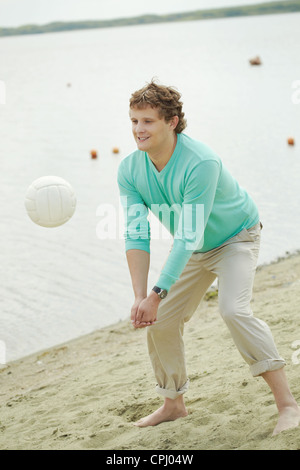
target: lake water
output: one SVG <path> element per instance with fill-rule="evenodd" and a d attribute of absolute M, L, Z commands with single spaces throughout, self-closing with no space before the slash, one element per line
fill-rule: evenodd
<path fill-rule="evenodd" d="M 264 226 L 259 264 L 266 263 L 300 248 L 299 186 L 300 164 L 300 105 L 295 82 L 300 79 L 300 15 L 293 14 L 142 26 L 3 38 L 0 39 L 0 80 L 5 84 L 6 100 L 0 107 L 0 229 L 1 243 L 0 266 L 1 271 L 0 294 L 1 301 L 0 346 L 5 347 L 7 361 L 50 347 L 128 317 L 133 299 L 122 239 L 118 233 L 123 230 L 117 220 L 115 239 L 100 240 L 96 233 L 100 218 L 96 209 L 108 203 L 119 213 L 119 199 L 115 173 L 121 159 L 135 149 L 128 116 L 128 101 L 131 93 L 156 76 L 164 84 L 176 86 L 182 93 L 188 125 L 187 134 L 205 142 L 217 151 L 225 164 L 254 198 L 258 205 Z M 61 176 L 71 183 L 77 195 L 77 209 L 72 219 L 63 226 L 49 230 L 33 224 L 24 210 L 24 195 L 29 184 L 38 177 L 51 174 Z M 170 240 L 155 240 L 152 244 L 152 253 L 149 288 L 157 279 L 170 245 Z M 258 54 L 262 57 L 262 67 L 250 67 L 248 59 Z M 294 147 L 287 146 L 287 138 L 291 135 L 297 140 Z M 98 160 L 90 159 L 90 149 L 98 150 Z M 119 155 L 111 153 L 114 146 L 120 149 Z"/>

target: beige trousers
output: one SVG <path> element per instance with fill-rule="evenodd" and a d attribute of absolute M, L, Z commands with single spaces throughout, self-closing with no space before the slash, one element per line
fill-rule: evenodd
<path fill-rule="evenodd" d="M 218 276 L 218 295 L 220 312 L 229 330 L 238 349 L 245 361 L 249 364 L 252 375 L 257 376 L 267 371 L 282 368 L 286 363 L 279 355 L 269 328 L 265 322 L 254 317 L 250 307 L 254 279 L 260 243 L 260 234 L 262 226 L 260 223 L 247 230 L 245 229 L 219 247 L 205 253 L 193 253 L 180 278 L 171 288 L 166 298 L 160 302 L 156 324 L 147 328 L 147 336 L 149 353 L 157 382 L 157 392 L 165 397 L 174 399 L 186 391 L 189 383 L 186 371 L 183 337 L 184 323 L 190 319 L 210 285 Z"/>

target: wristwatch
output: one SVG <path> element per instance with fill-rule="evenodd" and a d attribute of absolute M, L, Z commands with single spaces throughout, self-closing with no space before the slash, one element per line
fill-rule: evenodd
<path fill-rule="evenodd" d="M 168 294 L 167 290 L 159 288 L 158 286 L 154 286 L 152 290 L 161 298 L 159 299 L 164 299 L 167 295 Z"/>

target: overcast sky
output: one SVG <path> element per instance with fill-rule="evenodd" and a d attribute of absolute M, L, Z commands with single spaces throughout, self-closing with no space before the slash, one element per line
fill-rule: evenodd
<path fill-rule="evenodd" d="M 0 27 L 7 26 L 19 26 L 25 24 L 44 24 L 54 21 L 70 21 L 94 19 L 105 19 L 135 16 L 148 13 L 154 13 L 159 14 L 210 8 L 216 7 L 246 4 L 263 3 L 269 0 L 147 0 L 149 1 L 141 0 L 0 0 Z"/>

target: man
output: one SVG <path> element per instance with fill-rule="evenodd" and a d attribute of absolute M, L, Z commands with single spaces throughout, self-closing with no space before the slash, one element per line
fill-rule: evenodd
<path fill-rule="evenodd" d="M 148 349 L 157 382 L 157 392 L 165 398 L 163 406 L 150 415 L 138 421 L 136 425 L 141 427 L 157 425 L 162 422 L 176 419 L 187 415 L 183 395 L 189 386 L 185 364 L 183 338 L 184 323 L 190 319 L 210 285 L 218 276 L 218 291 L 220 311 L 242 356 L 249 365 L 253 376 L 262 376 L 272 390 L 279 412 L 279 419 L 273 434 L 277 434 L 283 430 L 298 426 L 300 421 L 300 410 L 290 391 L 283 368 L 285 363 L 278 353 L 268 325 L 253 316 L 250 305 L 254 277 L 259 250 L 261 225 L 256 205 L 245 190 L 241 188 L 225 167 L 218 156 L 208 147 L 182 133 L 186 126 L 180 94 L 174 89 L 152 82 L 134 93 L 130 100 L 130 115 L 133 133 L 138 149 L 121 162 L 118 174 L 120 194 L 125 213 L 126 229 L 125 233 L 126 253 L 135 299 L 131 312 L 131 320 L 135 328 L 147 327 Z M 148 209 L 158 216 L 174 238 L 173 246 L 155 286 L 147 293 L 147 284 L 150 256 L 150 227 L 147 219 Z M 169 208 L 169 217 L 165 216 Z"/>

